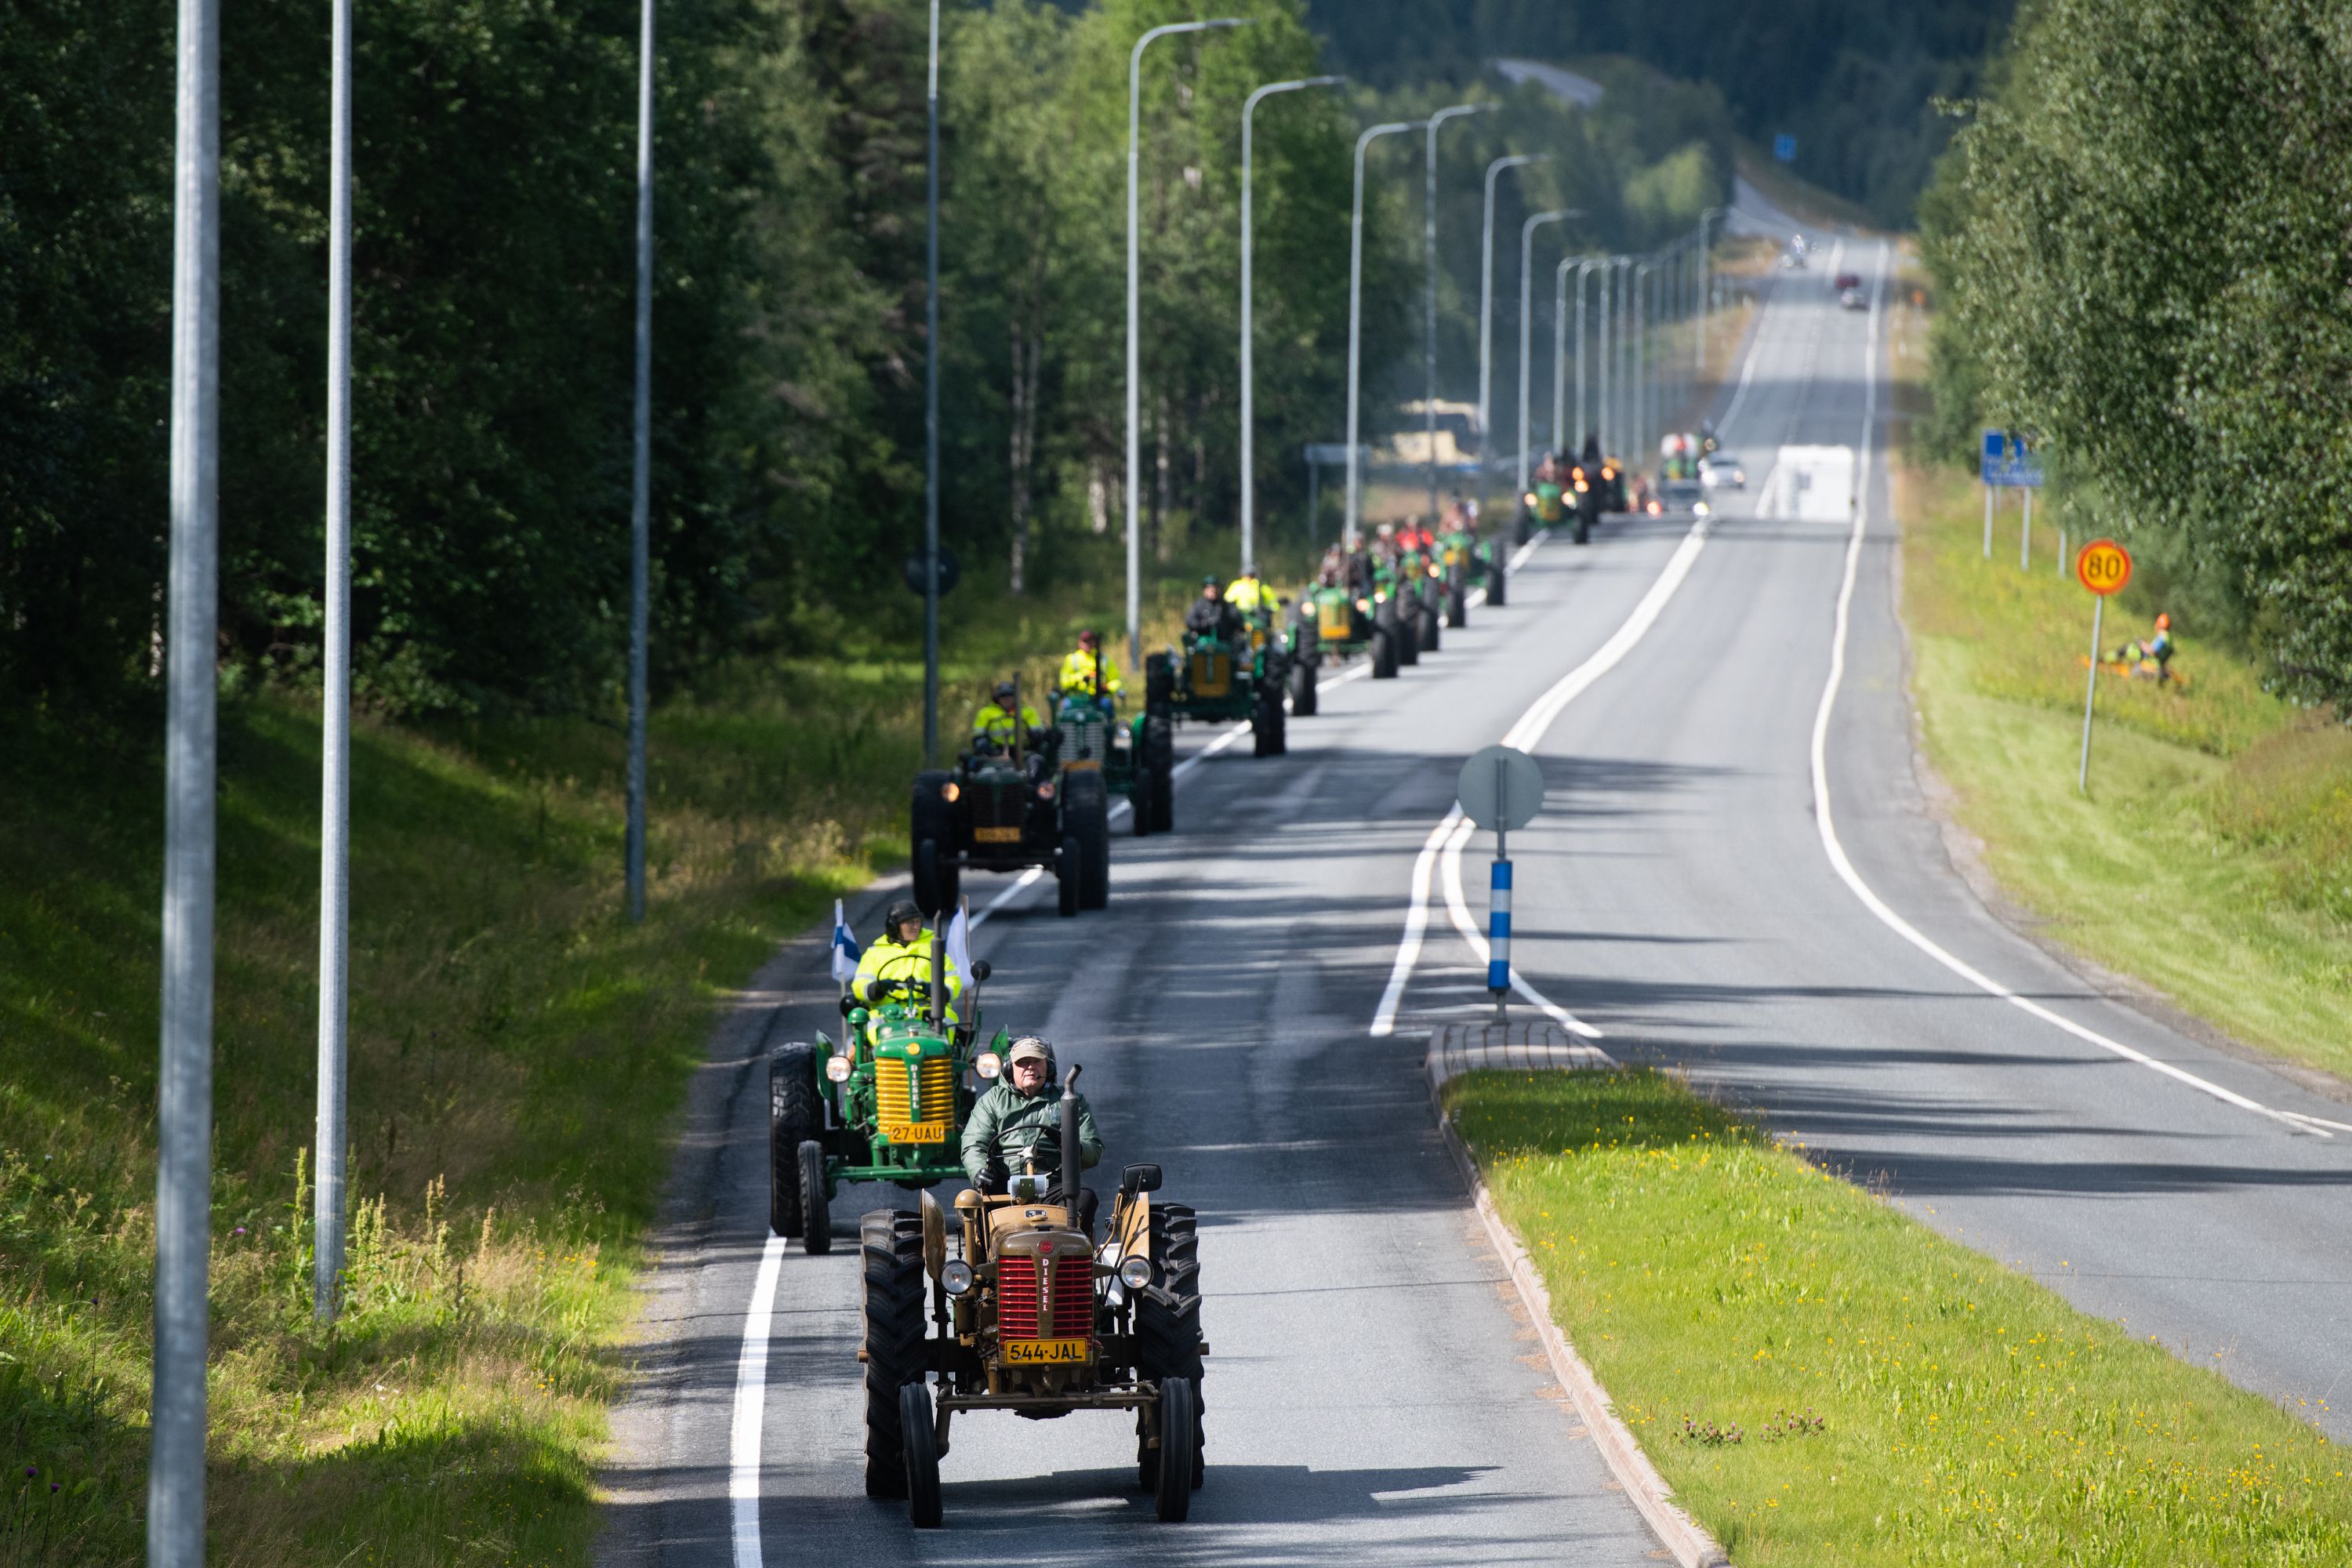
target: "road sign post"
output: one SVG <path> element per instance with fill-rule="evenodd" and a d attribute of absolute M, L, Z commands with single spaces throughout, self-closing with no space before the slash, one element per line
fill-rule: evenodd
<path fill-rule="evenodd" d="M 2112 540 L 2099 539 L 2087 542 L 2076 557 L 2075 570 L 2078 579 L 2095 596 L 2095 616 L 2078 776 L 2078 790 L 2087 795 L 2087 774 L 2096 682 L 2101 662 L 2102 624 L 2105 599 L 2124 587 L 2131 576 L 2132 563 L 2127 552 Z"/>
<path fill-rule="evenodd" d="M 1990 557 L 1995 489 L 2014 488 L 2023 491 L 2021 541 L 2021 570 L 2030 569 L 2030 544 L 2032 493 L 2045 482 L 2039 459 L 2030 453 L 2023 438 L 2001 428 L 1985 428 L 1981 434 L 1980 477 L 1985 489 L 1984 557 Z"/>
<path fill-rule="evenodd" d="M 1507 832 L 1526 826 L 1542 809 L 1544 784 L 1540 766 L 1524 752 L 1500 744 L 1485 747 L 1465 762 L 1457 779 L 1457 798 L 1462 811 L 1475 825 L 1496 832 L 1496 852 L 1490 876 L 1489 948 L 1487 985 L 1500 1014 L 1510 987 L 1510 918 L 1512 897 L 1512 868 L 1507 855 Z"/>

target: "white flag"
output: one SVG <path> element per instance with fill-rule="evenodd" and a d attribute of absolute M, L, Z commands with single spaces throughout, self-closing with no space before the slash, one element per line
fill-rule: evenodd
<path fill-rule="evenodd" d="M 971 972 L 971 958 L 969 947 L 970 927 L 967 904 L 959 907 L 949 926 L 944 942 L 948 974 L 958 980 L 968 979 Z"/>
<path fill-rule="evenodd" d="M 854 978 L 862 953 L 845 922 L 842 901 L 836 900 L 831 962 L 833 978 L 838 983 L 845 984 Z"/>

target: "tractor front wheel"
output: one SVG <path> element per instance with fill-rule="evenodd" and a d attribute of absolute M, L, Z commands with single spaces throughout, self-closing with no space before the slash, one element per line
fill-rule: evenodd
<path fill-rule="evenodd" d="M 816 1257 L 830 1252 L 831 1226 L 823 1144 L 811 1137 L 799 1142 L 795 1152 L 799 1175 L 798 1186 L 802 1215 L 801 1238 L 805 1254 Z"/>
<path fill-rule="evenodd" d="M 1066 774 L 1065 816 L 1066 834 L 1077 843 L 1079 862 L 1078 903 L 1080 910 L 1093 910 L 1106 909 L 1108 900 L 1109 857 L 1107 787 L 1098 771 Z"/>
<path fill-rule="evenodd" d="M 1309 717 L 1316 715 L 1318 703 L 1318 672 L 1315 664 L 1302 660 L 1293 664 L 1289 678 L 1290 710 L 1294 716 Z"/>
<path fill-rule="evenodd" d="M 908 1489 L 900 1389 L 921 1381 L 926 1369 L 921 1219 L 911 1211 L 877 1210 L 862 1216 L 861 1236 L 866 1412 L 865 1484 L 867 1496 L 889 1500 L 906 1497 Z"/>
<path fill-rule="evenodd" d="M 803 1042 L 779 1046 L 770 1057 L 771 1119 L 771 1226 L 774 1234 L 789 1238 L 803 1236 L 805 1216 L 799 1152 L 803 1142 L 816 1136 L 824 1122 L 817 1084 L 814 1047 Z"/>
<path fill-rule="evenodd" d="M 900 1419 L 906 1486 L 911 1523 L 918 1529 L 934 1529 L 941 1525 L 943 1514 L 935 1414 L 929 1388 L 922 1382 L 906 1384 L 899 1390 Z"/>

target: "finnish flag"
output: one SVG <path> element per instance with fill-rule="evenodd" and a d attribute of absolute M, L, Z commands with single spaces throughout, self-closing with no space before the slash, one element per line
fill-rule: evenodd
<path fill-rule="evenodd" d="M 969 977 L 971 970 L 969 907 L 958 909 L 950 924 L 943 942 L 948 974 L 960 979 Z"/>
<path fill-rule="evenodd" d="M 842 901 L 837 899 L 832 942 L 831 966 L 833 978 L 838 983 L 845 984 L 855 977 L 862 952 L 845 922 Z"/>

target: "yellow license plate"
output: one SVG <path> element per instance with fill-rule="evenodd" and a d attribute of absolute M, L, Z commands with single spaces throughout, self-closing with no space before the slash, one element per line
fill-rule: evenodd
<path fill-rule="evenodd" d="M 894 1143 L 944 1143 L 946 1137 L 946 1124 L 942 1121 L 919 1123 L 881 1123 L 880 1130 L 885 1140 Z"/>
<path fill-rule="evenodd" d="M 1086 1362 L 1089 1341 L 1081 1338 L 1029 1341 L 1014 1340 L 1002 1342 L 1004 1363 L 1011 1365 L 1080 1363 Z"/>
<path fill-rule="evenodd" d="M 987 844 L 1018 843 L 1022 836 L 1022 829 L 1017 826 L 1006 826 L 993 827 L 982 826 L 973 828 L 973 837 L 976 842 Z"/>
<path fill-rule="evenodd" d="M 1100 772 L 1102 764 L 1098 759 L 1079 759 L 1064 763 L 1066 772 Z"/>

